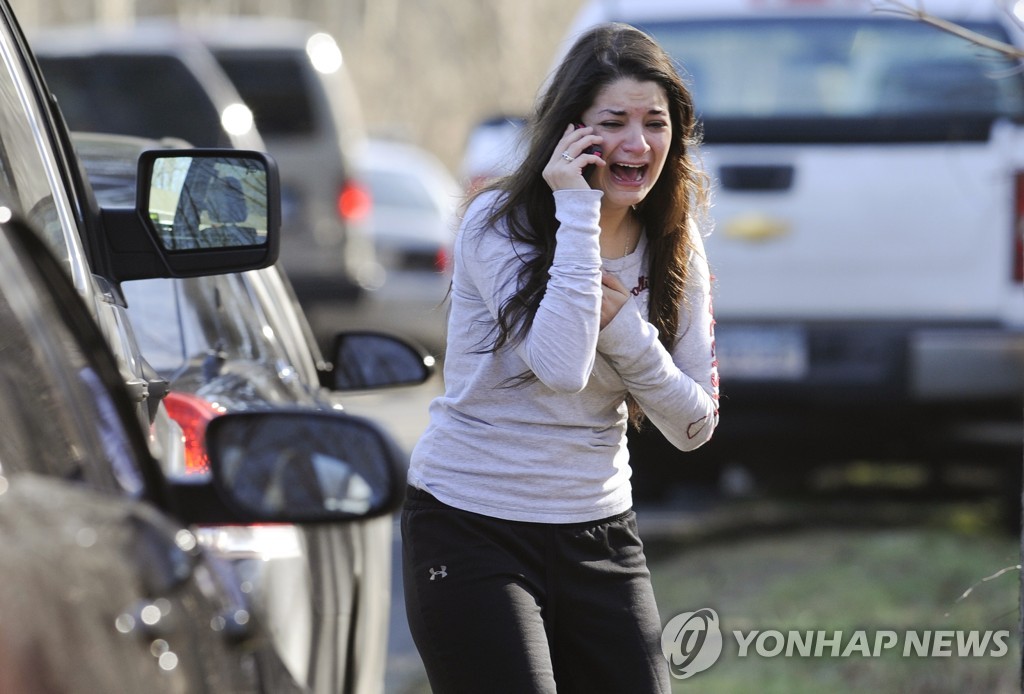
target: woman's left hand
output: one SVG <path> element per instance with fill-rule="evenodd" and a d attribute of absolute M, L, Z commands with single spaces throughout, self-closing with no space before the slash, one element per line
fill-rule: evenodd
<path fill-rule="evenodd" d="M 602 271 L 602 295 L 600 329 L 603 329 L 616 315 L 629 298 L 630 292 L 617 277 L 605 271 Z"/>

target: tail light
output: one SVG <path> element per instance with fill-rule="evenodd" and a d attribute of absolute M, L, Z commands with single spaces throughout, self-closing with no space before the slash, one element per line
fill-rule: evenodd
<path fill-rule="evenodd" d="M 343 220 L 355 222 L 365 219 L 370 213 L 372 205 L 372 198 L 367 188 L 353 179 L 348 179 L 344 183 L 339 193 L 337 203 L 338 212 Z"/>
<path fill-rule="evenodd" d="M 209 472 L 209 461 L 205 447 L 205 432 L 207 424 L 213 419 L 226 411 L 223 407 L 212 404 L 197 396 L 171 391 L 164 399 L 165 406 L 169 415 L 181 427 L 185 440 L 185 474 L 201 474 Z"/>
<path fill-rule="evenodd" d="M 1013 281 L 1019 284 L 1024 282 L 1024 172 L 1017 172 L 1015 178 L 1015 199 L 1014 206 L 1012 243 L 1013 257 L 1012 267 L 1013 271 Z"/>
<path fill-rule="evenodd" d="M 444 246 L 438 249 L 435 258 L 435 267 L 438 272 L 443 273 L 449 269 L 450 258 L 447 250 Z"/>

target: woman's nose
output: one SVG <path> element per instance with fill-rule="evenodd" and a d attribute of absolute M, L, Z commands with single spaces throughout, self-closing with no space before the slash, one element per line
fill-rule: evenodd
<path fill-rule="evenodd" d="M 643 129 L 641 125 L 627 127 L 621 147 L 630 152 L 642 153 L 646 152 L 649 148 Z"/>

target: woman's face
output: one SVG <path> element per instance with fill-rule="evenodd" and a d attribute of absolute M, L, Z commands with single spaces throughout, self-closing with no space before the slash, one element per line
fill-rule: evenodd
<path fill-rule="evenodd" d="M 608 165 L 595 168 L 588 181 L 591 187 L 604 191 L 602 206 L 627 207 L 641 202 L 654 186 L 664 167 L 672 137 L 672 130 L 668 99 L 663 88 L 654 82 L 622 78 L 602 88 L 591 107 L 582 114 L 583 125 L 593 126 L 595 134 L 603 136 L 602 157 Z"/>

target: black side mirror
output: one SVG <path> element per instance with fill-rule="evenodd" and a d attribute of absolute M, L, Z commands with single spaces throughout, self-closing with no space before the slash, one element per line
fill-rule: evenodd
<path fill-rule="evenodd" d="M 404 477 L 401 453 L 391 439 L 369 420 L 335 412 L 295 411 L 232 413 L 215 418 L 208 426 L 205 438 L 213 485 L 222 501 L 239 522 L 327 523 L 377 516 L 394 510 L 402 499 Z M 190 523 L 217 522 L 192 517 Z"/>
<path fill-rule="evenodd" d="M 409 386 L 423 383 L 433 375 L 436 363 L 433 357 L 403 339 L 377 332 L 352 332 L 339 334 L 335 338 L 333 356 L 333 371 L 327 374 L 323 385 L 333 390 L 347 391 L 377 389 L 386 387 Z"/>
<path fill-rule="evenodd" d="M 134 210 L 102 209 L 112 272 L 117 281 L 163 277 L 187 277 L 258 269 L 273 264 L 278 257 L 280 225 L 280 193 L 277 166 L 268 155 L 260 152 L 220 149 L 163 149 L 143 152 L 139 159 L 137 200 Z"/>

